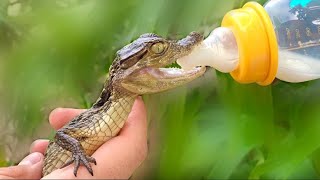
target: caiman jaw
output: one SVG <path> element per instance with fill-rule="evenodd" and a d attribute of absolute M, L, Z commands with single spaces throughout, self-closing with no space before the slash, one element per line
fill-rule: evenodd
<path fill-rule="evenodd" d="M 132 77 L 122 82 L 122 86 L 129 90 L 133 92 L 137 92 L 139 94 L 144 94 L 155 93 L 163 91 L 177 87 L 187 83 L 199 77 L 205 73 L 206 69 L 205 67 L 196 67 L 190 70 L 185 70 L 177 68 L 156 68 L 148 67 L 139 71 Z"/>

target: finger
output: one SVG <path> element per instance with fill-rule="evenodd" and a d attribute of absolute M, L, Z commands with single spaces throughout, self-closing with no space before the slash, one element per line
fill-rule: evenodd
<path fill-rule="evenodd" d="M 137 167 L 139 166 L 146 156 L 147 152 L 147 121 L 146 110 L 143 102 L 141 98 L 137 98 L 129 115 L 128 120 L 125 125 L 120 134 L 116 137 L 108 141 L 104 144 L 94 153 L 92 157 L 96 159 L 98 165 L 93 165 L 92 168 L 94 173 L 94 177 L 89 174 L 85 167 L 80 166 L 78 173 L 78 177 L 90 179 L 92 178 L 97 178 L 112 179 L 119 178 L 124 179 L 129 178 Z M 63 169 L 59 169 L 53 172 L 44 178 L 52 179 L 53 178 L 60 178 L 64 179 L 69 178 L 74 178 L 73 174 L 74 164 Z"/>
<path fill-rule="evenodd" d="M 40 179 L 42 170 L 44 156 L 40 153 L 33 153 L 31 154 L 30 154 L 21 161 L 18 166 L 13 166 L 4 168 L 0 168 L 0 178 L 3 179 L 12 179 L 10 178 L 19 179 Z"/>
<path fill-rule="evenodd" d="M 49 121 L 52 127 L 57 130 L 58 129 L 59 129 L 62 127 L 73 118 L 81 113 L 85 111 L 85 109 L 81 109 L 63 108 L 56 108 L 50 113 L 49 117 Z"/>
<path fill-rule="evenodd" d="M 49 143 L 49 140 L 43 139 L 39 139 L 37 140 L 36 140 L 31 144 L 30 149 L 30 153 L 36 152 L 40 152 L 40 153 L 44 154 L 46 150 Z"/>

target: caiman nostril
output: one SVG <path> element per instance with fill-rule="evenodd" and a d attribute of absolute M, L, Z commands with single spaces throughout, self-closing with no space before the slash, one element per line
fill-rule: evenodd
<path fill-rule="evenodd" d="M 203 36 L 200 34 L 196 32 L 191 32 L 188 36 L 178 41 L 178 44 L 184 48 L 187 48 L 188 50 L 188 51 L 203 41 Z"/>

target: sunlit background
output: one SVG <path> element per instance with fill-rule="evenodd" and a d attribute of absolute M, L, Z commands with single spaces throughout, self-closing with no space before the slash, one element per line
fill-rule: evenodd
<path fill-rule="evenodd" d="M 28 153 L 30 144 L 34 140 L 40 138 L 51 138 L 54 133 L 48 122 L 48 114 L 56 107 L 88 108 L 95 101 L 99 94 L 116 50 L 130 42 L 143 33 L 154 32 L 163 36 L 177 39 L 183 37 L 192 31 L 198 31 L 207 36 L 211 30 L 218 26 L 224 14 L 229 10 L 243 6 L 246 1 L 238 0 L 89 0 L 0 0 L 0 138 L 0 166 L 6 166 L 15 164 Z M 222 74 L 211 69 L 204 76 L 185 86 L 166 92 L 153 95 L 144 96 L 148 111 L 149 131 L 149 157 L 132 177 L 138 179 L 155 177 L 162 178 L 218 179 L 235 178 L 274 178 L 278 179 L 307 178 L 318 178 L 320 167 L 320 81 L 313 81 L 305 83 L 293 84 L 276 81 L 266 88 L 256 85 L 239 85 L 227 74 Z M 264 0 L 257 2 L 264 4 Z"/>

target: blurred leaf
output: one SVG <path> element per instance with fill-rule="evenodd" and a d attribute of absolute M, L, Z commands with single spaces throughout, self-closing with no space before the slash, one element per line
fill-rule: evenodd
<path fill-rule="evenodd" d="M 8 162 L 4 159 L 6 159 L 6 155 L 4 149 L 4 147 L 2 146 L 0 146 L 0 167 L 4 167 L 8 165 Z"/>

